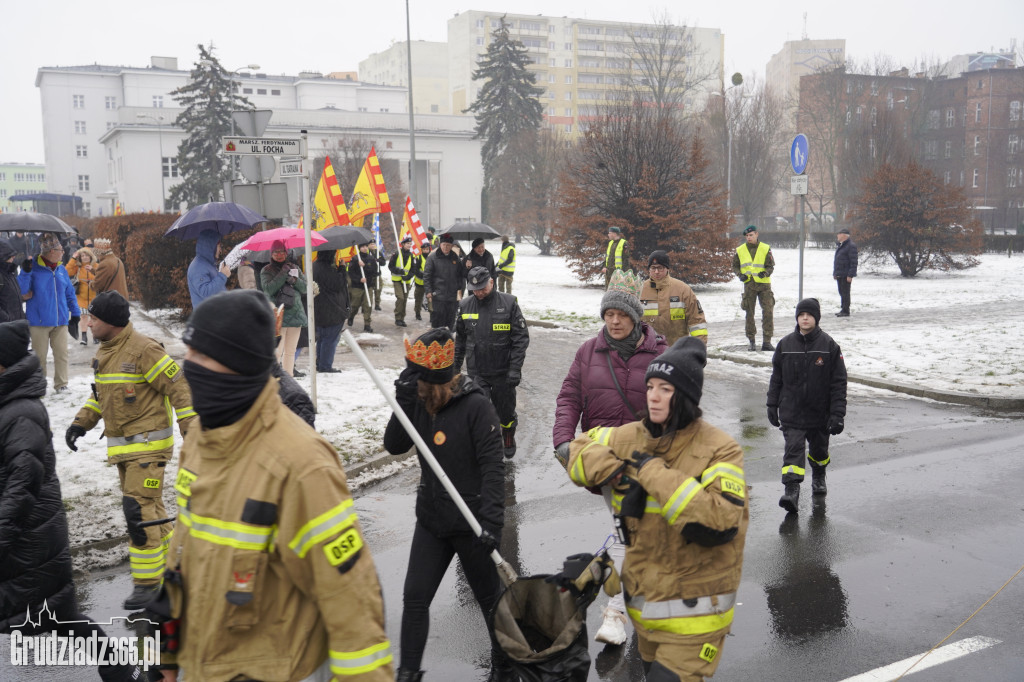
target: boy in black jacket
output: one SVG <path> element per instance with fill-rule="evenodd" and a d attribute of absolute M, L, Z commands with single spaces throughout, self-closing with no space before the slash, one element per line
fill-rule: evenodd
<path fill-rule="evenodd" d="M 810 460 L 812 472 L 812 494 L 826 495 L 825 469 L 830 460 L 828 450 L 829 436 L 843 432 L 846 406 L 847 372 L 840 347 L 831 337 L 819 328 L 820 306 L 817 299 L 808 298 L 799 302 L 796 308 L 797 329 L 779 341 L 772 360 L 773 368 L 767 395 L 767 414 L 771 425 L 782 428 L 785 440 L 782 480 L 785 491 L 778 504 L 789 513 L 797 513 L 800 486 L 805 474 L 805 458 Z M 809 455 L 805 450 L 805 442 L 809 448 Z"/>

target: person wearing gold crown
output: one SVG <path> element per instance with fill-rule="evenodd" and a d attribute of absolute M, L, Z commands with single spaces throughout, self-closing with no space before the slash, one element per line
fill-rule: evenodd
<path fill-rule="evenodd" d="M 670 261 L 668 253 L 662 250 L 657 250 L 651 253 L 648 263 L 649 280 L 642 290 L 640 297 L 643 308 L 644 320 L 653 326 L 656 331 L 664 336 L 667 344 L 671 346 L 680 338 L 688 336 L 696 337 L 707 345 L 708 341 L 708 331 L 704 312 L 695 294 L 687 284 L 669 275 Z"/>
<path fill-rule="evenodd" d="M 600 311 L 604 326 L 598 334 L 580 347 L 557 396 L 553 438 L 557 457 L 564 467 L 569 457 L 569 444 L 576 436 L 577 424 L 585 433 L 596 427 L 615 427 L 634 421 L 641 416 L 646 404 L 646 386 L 644 375 L 650 362 L 667 349 L 665 341 L 643 317 L 643 309 L 638 297 L 644 282 L 631 273 L 619 271 L 611 277 L 608 290 L 602 298 Z M 621 593 L 610 599 L 603 613 L 602 625 L 595 635 L 595 640 L 611 645 L 623 645 L 626 640 L 626 609 Z M 625 545 L 616 541 L 608 551 L 620 573 L 623 568 Z M 611 486 L 593 490 L 603 495 L 611 511 Z"/>
<path fill-rule="evenodd" d="M 407 365 L 395 383 L 398 402 L 485 531 L 478 539 L 420 452 L 421 476 L 416 503 L 416 523 L 411 544 L 409 565 L 404 584 L 400 666 L 397 679 L 402 682 L 416 682 L 422 678 L 421 664 L 429 631 L 429 606 L 455 554 L 485 618 L 500 595 L 500 580 L 489 553 L 499 545 L 504 521 L 504 461 L 501 432 L 497 414 L 483 390 L 470 377 L 455 373 L 455 341 L 449 329 L 435 327 L 412 342 L 405 340 Z M 408 452 L 414 443 L 397 417 L 393 414 L 384 433 L 384 447 L 393 454 Z M 492 648 L 492 680 L 504 679 L 507 663 L 500 649 Z"/>

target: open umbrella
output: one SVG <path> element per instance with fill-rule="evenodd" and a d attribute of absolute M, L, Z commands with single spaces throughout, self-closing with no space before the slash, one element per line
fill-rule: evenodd
<path fill-rule="evenodd" d="M 0 213 L 0 232 L 44 232 L 60 234 L 76 234 L 75 230 L 55 216 L 43 213 L 29 212 L 17 212 L 13 213 Z"/>
<path fill-rule="evenodd" d="M 232 202 L 212 202 L 193 207 L 177 219 L 165 233 L 165 236 L 174 236 L 182 240 L 195 239 L 205 230 L 214 230 L 223 236 L 232 232 L 249 229 L 260 223 L 267 222 L 266 218 L 243 206 Z"/>
<path fill-rule="evenodd" d="M 256 233 L 240 245 L 240 248 L 250 251 L 261 251 L 270 249 L 275 241 L 282 241 L 287 249 L 305 247 L 305 230 L 291 227 L 281 227 L 273 229 Z M 311 234 L 311 242 L 314 247 L 327 243 L 327 239 L 314 230 Z"/>
<path fill-rule="evenodd" d="M 486 239 L 498 237 L 500 233 L 490 226 L 480 222 L 458 222 L 450 226 L 439 231 L 439 235 L 450 234 L 455 240 L 467 240 L 471 241 L 478 237 Z"/>
<path fill-rule="evenodd" d="M 365 228 L 347 225 L 349 226 L 336 226 L 323 230 L 318 233 L 327 239 L 326 243 L 319 246 L 313 250 L 340 250 L 372 242 L 374 238 L 371 232 Z"/>

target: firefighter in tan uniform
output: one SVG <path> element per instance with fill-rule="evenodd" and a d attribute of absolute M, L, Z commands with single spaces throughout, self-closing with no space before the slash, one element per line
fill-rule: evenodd
<path fill-rule="evenodd" d="M 569 476 L 578 486 L 616 485 L 613 502 L 627 548 L 623 580 L 627 609 L 636 631 L 647 682 L 697 682 L 715 673 L 726 634 L 730 631 L 742 569 L 742 557 L 749 516 L 742 450 L 731 437 L 701 419 L 700 402 L 706 353 L 705 345 L 686 336 L 651 363 L 646 372 L 648 417 L 619 427 L 598 427 L 570 443 Z"/>
<path fill-rule="evenodd" d="M 678 339 L 688 336 L 696 337 L 708 345 L 708 333 L 707 324 L 703 310 L 696 296 L 688 285 L 681 281 L 669 276 L 670 260 L 666 251 L 658 250 L 652 253 L 649 259 L 648 268 L 650 279 L 642 289 L 641 300 L 644 310 L 644 320 L 654 328 L 656 332 L 664 336 L 668 346 L 672 346 Z"/>
<path fill-rule="evenodd" d="M 90 330 L 101 343 L 93 362 L 95 378 L 93 394 L 79 411 L 66 432 L 67 445 L 77 452 L 75 441 L 103 420 L 109 462 L 117 466 L 122 494 L 122 503 L 130 541 L 129 556 L 134 589 L 124 604 L 125 609 L 134 610 L 145 605 L 159 587 L 172 524 L 140 525 L 167 517 L 162 497 L 166 464 L 173 454 L 173 423 L 176 415 L 180 431 L 184 434 L 195 417 L 188 386 L 177 365 L 158 342 L 135 331 L 131 323 L 128 303 L 117 291 L 107 291 L 96 296 L 89 308 Z"/>
<path fill-rule="evenodd" d="M 221 293 L 204 301 L 194 312 L 183 337 L 188 347 L 182 370 L 191 386 L 201 427 L 191 430 L 181 451 L 179 472 L 175 484 L 178 512 L 162 594 L 149 608 L 153 620 L 163 622 L 164 641 L 178 632 L 177 655 L 161 654 L 161 665 L 181 669 L 188 681 L 264 680 L 268 681 L 331 680 L 390 682 L 394 677 L 392 656 L 385 629 L 381 588 L 335 448 L 283 405 L 271 372 L 274 362 L 274 318 L 266 299 L 257 291 L 239 290 Z M 165 670 L 165 679 L 176 679 L 175 670 Z"/>

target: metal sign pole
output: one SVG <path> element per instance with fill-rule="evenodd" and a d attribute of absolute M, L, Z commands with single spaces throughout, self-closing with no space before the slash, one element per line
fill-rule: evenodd
<path fill-rule="evenodd" d="M 307 302 L 308 331 L 310 362 L 309 372 L 311 383 L 311 398 L 315 411 L 317 407 L 317 388 L 315 332 L 315 315 L 312 273 L 312 249 L 310 208 L 309 204 L 310 182 L 308 173 L 303 173 L 301 177 L 302 183 L 301 193 L 305 243 L 304 248 L 304 258 L 307 277 L 307 290 L 306 294 Z M 301 130 L 301 155 L 304 161 L 308 158 L 308 141 L 307 130 Z"/>

